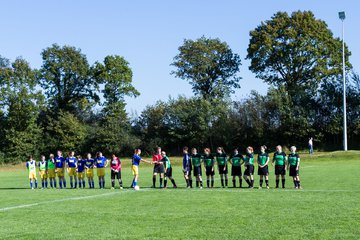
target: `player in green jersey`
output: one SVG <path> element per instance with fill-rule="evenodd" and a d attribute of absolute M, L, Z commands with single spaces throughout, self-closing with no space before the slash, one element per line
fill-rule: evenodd
<path fill-rule="evenodd" d="M 241 162 L 243 159 L 243 157 L 240 153 L 239 155 L 238 149 L 235 149 L 233 154 L 230 158 L 229 161 L 232 166 L 231 172 L 232 178 L 233 187 L 235 188 L 236 186 L 236 177 L 240 178 L 239 179 L 239 184 L 241 189 L 242 187 L 242 181 Z"/>
<path fill-rule="evenodd" d="M 49 157 L 48 161 L 47 159 L 48 173 L 48 177 L 50 181 L 50 187 L 52 188 L 56 188 L 56 180 L 55 176 L 56 178 L 55 169 L 55 163 L 54 154 L 50 154 Z"/>
<path fill-rule="evenodd" d="M 172 168 L 170 160 L 167 156 L 165 151 L 163 151 L 161 152 L 162 158 L 161 162 L 162 161 L 165 168 L 164 186 L 164 188 L 167 188 L 167 178 L 169 178 L 170 179 L 172 183 L 174 188 L 177 188 L 175 181 L 172 176 Z"/>
<path fill-rule="evenodd" d="M 282 188 L 285 188 L 285 181 L 286 169 L 287 159 L 286 155 L 282 150 L 282 146 L 278 145 L 276 148 L 276 153 L 275 151 L 274 156 L 272 161 L 272 165 L 274 165 L 275 162 L 275 166 L 276 184 L 276 188 L 279 188 L 279 177 L 281 174 L 282 184 Z"/>
<path fill-rule="evenodd" d="M 300 162 L 300 157 L 296 152 L 296 147 L 294 146 L 291 147 L 291 152 L 288 156 L 288 171 L 290 168 L 289 175 L 289 176 L 293 177 L 294 187 L 296 189 L 301 189 L 299 174 Z"/>
<path fill-rule="evenodd" d="M 245 158 L 244 156 L 245 168 L 246 168 L 244 174 L 244 180 L 248 183 L 249 187 L 249 188 L 253 188 L 254 184 L 254 176 L 253 178 L 254 170 L 254 166 L 253 164 L 254 160 L 253 149 L 250 145 L 246 150 L 247 152 Z M 250 180 L 247 178 L 250 177 Z"/>
<path fill-rule="evenodd" d="M 215 186 L 214 185 L 214 164 L 215 162 L 214 157 L 211 153 L 210 149 L 209 148 L 205 148 L 204 151 L 203 160 L 206 171 L 207 182 L 207 186 L 209 189 L 210 185 L 210 178 L 211 180 L 211 187 Z"/>
<path fill-rule="evenodd" d="M 199 187 L 200 184 L 200 189 L 202 189 L 203 185 L 202 180 L 202 176 L 201 161 L 202 157 L 201 155 L 197 153 L 197 149 L 195 148 L 193 148 L 192 151 L 191 160 L 193 168 L 194 174 L 195 179 L 196 177 L 196 187 Z"/>
<path fill-rule="evenodd" d="M 227 160 L 227 156 L 223 148 L 222 147 L 218 147 L 217 150 L 216 159 L 218 167 L 219 174 L 221 179 L 221 184 L 223 188 L 226 187 L 228 187 L 228 173 Z M 224 177 L 225 179 L 225 186 L 224 183 Z"/>
<path fill-rule="evenodd" d="M 268 168 L 268 164 L 270 159 L 268 153 L 266 153 L 266 146 L 261 146 L 260 151 L 260 152 L 258 155 L 257 164 L 258 162 L 258 174 L 260 177 L 259 185 L 259 189 L 261 189 L 263 184 L 263 178 L 265 175 L 265 178 L 266 188 L 269 189 L 268 178 L 268 173 L 269 175 Z"/>

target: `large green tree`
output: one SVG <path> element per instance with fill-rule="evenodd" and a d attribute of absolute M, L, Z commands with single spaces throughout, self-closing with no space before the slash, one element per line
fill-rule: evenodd
<path fill-rule="evenodd" d="M 41 148 L 41 137 L 42 129 L 38 126 L 37 121 L 38 115 L 43 102 L 42 96 L 36 88 L 36 73 L 24 59 L 20 58 L 16 59 L 12 64 L 9 60 L 0 57 L 0 104 L 2 111 L 2 130 L 3 138 L 1 139 L 3 150 L 6 154 L 6 161 L 20 161 L 26 159 L 26 155 L 38 153 Z"/>
<path fill-rule="evenodd" d="M 46 94 L 52 109 L 57 111 L 60 110 L 69 111 L 74 113 L 88 107 L 91 101 L 97 102 L 99 99 L 97 92 L 98 85 L 96 80 L 92 75 L 88 61 L 85 55 L 81 53 L 81 50 L 71 46 L 60 46 L 54 43 L 52 46 L 45 49 L 41 53 L 43 61 L 43 64 L 40 70 L 39 81 Z"/>
<path fill-rule="evenodd" d="M 302 98 L 312 96 L 317 89 L 319 85 L 323 80 L 341 73 L 341 63 L 342 44 L 339 38 L 335 38 L 325 22 L 316 18 L 312 12 L 308 11 L 297 11 L 289 15 L 285 12 L 278 12 L 269 20 L 262 23 L 250 32 L 250 41 L 247 52 L 247 59 L 251 60 L 250 70 L 255 73 L 257 77 L 272 85 L 277 87 L 282 86 L 290 93 L 293 102 L 299 104 Z M 346 45 L 345 46 L 346 65 L 348 69 L 352 67 L 348 60 L 350 53 Z"/>
<path fill-rule="evenodd" d="M 218 39 L 206 38 L 204 36 L 196 40 L 192 40 L 188 39 L 184 40 L 183 45 L 179 47 L 179 54 L 174 57 L 174 61 L 171 65 L 177 68 L 172 73 L 177 77 L 188 81 L 191 85 L 194 93 L 208 99 L 217 98 L 222 99 L 229 96 L 236 88 L 240 88 L 239 82 L 241 78 L 237 75 L 241 64 L 241 61 L 239 55 L 233 52 L 227 43 Z"/>

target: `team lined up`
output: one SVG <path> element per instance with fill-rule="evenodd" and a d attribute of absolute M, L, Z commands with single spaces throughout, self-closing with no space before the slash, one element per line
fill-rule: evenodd
<path fill-rule="evenodd" d="M 196 181 L 196 187 L 203 188 L 202 169 L 202 164 L 205 170 L 207 187 L 214 187 L 215 166 L 217 165 L 222 187 L 228 187 L 228 162 L 231 166 L 232 183 L 234 188 L 236 187 L 236 177 L 239 181 L 239 187 L 242 188 L 242 180 L 244 179 L 250 188 L 254 188 L 254 151 L 252 147 L 247 147 L 245 155 L 241 155 L 237 149 L 228 157 L 222 147 L 217 148 L 216 154 L 211 154 L 210 148 L 205 148 L 203 154 L 199 154 L 196 148 L 192 149 L 190 154 L 187 147 L 183 148 L 183 172 L 187 187 L 192 189 L 192 171 Z M 56 158 L 52 153 L 47 161 L 44 156 L 41 156 L 41 160 L 37 165 L 31 156 L 26 164 L 29 171 L 30 187 L 37 188 L 36 167 L 39 167 L 39 171 L 42 184 L 42 188 L 47 188 L 49 182 L 51 188 L 57 188 L 57 182 L 55 176 L 57 175 L 59 183 L 59 188 L 66 188 L 65 169 L 70 177 L 70 188 L 85 188 L 85 175 L 87 179 L 89 188 L 94 188 L 94 169 L 97 168 L 97 175 L 99 179 L 99 188 L 105 188 L 105 169 L 109 164 L 107 158 L 100 152 L 96 154 L 96 158 L 94 160 L 89 152 L 84 160 L 81 156 L 74 157 L 75 153 L 71 151 L 66 159 L 62 156 L 62 152 L 58 150 Z M 154 165 L 153 174 L 153 188 L 156 188 L 156 176 L 159 175 L 160 179 L 160 188 L 167 188 L 167 180 L 170 179 L 174 188 L 177 187 L 175 181 L 172 176 L 172 166 L 169 158 L 163 150 L 159 147 L 154 155 L 152 161 L 148 161 L 141 158 L 141 150 L 136 148 L 132 161 L 131 169 L 134 177 L 132 182 L 131 187 L 136 189 L 139 176 L 139 166 L 141 161 Z M 277 146 L 271 164 L 275 166 L 276 184 L 276 188 L 279 188 L 280 176 L 282 181 L 282 188 L 285 188 L 285 179 L 286 169 L 290 170 L 289 174 L 293 179 L 295 189 L 301 188 L 299 174 L 300 162 L 300 158 L 296 151 L 296 147 L 292 146 L 290 155 L 286 155 L 282 150 L 282 146 Z M 270 158 L 265 146 L 262 146 L 257 157 L 258 173 L 260 177 L 259 188 L 262 188 L 265 177 L 266 188 L 269 188 L 269 168 Z M 118 181 L 121 190 L 123 186 L 121 176 L 121 160 L 113 154 L 110 160 L 111 178 L 112 189 L 115 187 L 115 177 Z M 242 165 L 244 165 L 244 174 L 242 174 Z"/>

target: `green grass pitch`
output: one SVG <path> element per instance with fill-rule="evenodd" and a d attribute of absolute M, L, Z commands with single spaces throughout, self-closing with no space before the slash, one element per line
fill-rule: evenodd
<path fill-rule="evenodd" d="M 270 189 L 248 189 L 219 188 L 220 184 L 219 176 L 215 175 L 215 189 L 186 189 L 180 166 L 181 158 L 172 158 L 174 177 L 180 189 L 151 189 L 152 166 L 141 162 L 139 183 L 141 190 L 137 191 L 126 188 L 131 184 L 130 159 L 123 159 L 123 178 L 125 189 L 110 190 L 110 173 L 106 174 L 106 189 L 76 189 L 72 190 L 47 189 L 30 190 L 25 166 L 0 166 L 0 239 L 172 239 L 360 239 L 360 151 L 350 151 L 346 152 L 318 153 L 312 158 L 303 153 L 300 174 L 303 190 L 294 190 L 292 180 L 287 176 L 287 189 L 274 189 L 275 180 L 273 167 L 270 167 Z M 259 177 L 255 174 L 255 188 L 258 186 Z M 96 179 L 94 187 L 99 188 Z"/>

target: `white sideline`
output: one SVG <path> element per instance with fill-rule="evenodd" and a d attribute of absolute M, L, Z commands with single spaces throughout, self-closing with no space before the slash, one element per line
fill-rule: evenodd
<path fill-rule="evenodd" d="M 0 208 L 0 212 L 3 212 L 15 209 L 32 207 L 35 206 L 57 202 L 62 202 L 74 200 L 79 200 L 95 198 L 103 196 L 108 196 L 122 193 L 129 192 L 134 192 L 134 190 L 122 190 L 124 191 L 111 192 L 94 195 L 90 195 L 84 196 L 74 197 L 58 199 L 53 200 L 49 201 L 45 201 L 36 203 L 28 204 L 13 206 L 8 207 Z M 147 189 L 143 189 L 140 191 L 144 191 Z"/>

